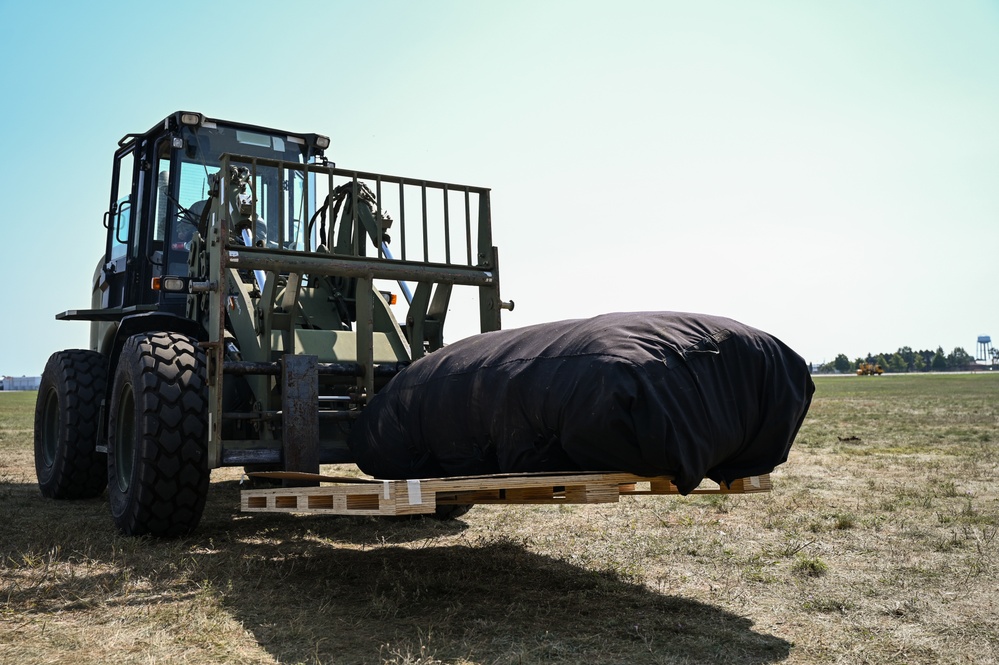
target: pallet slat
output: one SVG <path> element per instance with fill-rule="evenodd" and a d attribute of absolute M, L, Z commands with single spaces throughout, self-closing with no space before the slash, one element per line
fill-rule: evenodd
<path fill-rule="evenodd" d="M 489 504 L 569 504 L 614 503 L 622 496 L 670 495 L 679 493 L 668 475 L 650 478 L 623 473 L 516 474 L 409 480 L 342 479 L 312 474 L 295 473 L 293 479 L 330 483 L 312 487 L 250 489 L 241 491 L 241 511 L 246 512 L 277 512 L 342 515 L 400 515 L 433 513 L 438 505 Z M 735 480 L 729 487 L 715 485 L 707 480 L 694 494 L 736 494 L 766 492 L 772 488 L 769 474 Z M 281 478 L 283 474 L 271 472 L 266 477 Z"/>

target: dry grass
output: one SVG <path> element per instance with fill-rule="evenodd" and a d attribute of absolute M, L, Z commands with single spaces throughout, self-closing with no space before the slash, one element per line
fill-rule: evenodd
<path fill-rule="evenodd" d="M 105 499 L 70 503 L 42 500 L 34 482 L 30 428 L 34 394 L 0 394 L 0 662 L 375 663 L 997 663 L 998 657 L 999 522 L 999 374 L 989 375 L 820 378 L 816 401 L 788 463 L 774 474 L 775 490 L 768 495 L 697 498 L 640 498 L 603 506 L 478 507 L 457 522 L 238 514 L 238 473 L 217 472 L 204 521 L 195 536 L 167 542 L 124 538 L 113 532 Z"/>

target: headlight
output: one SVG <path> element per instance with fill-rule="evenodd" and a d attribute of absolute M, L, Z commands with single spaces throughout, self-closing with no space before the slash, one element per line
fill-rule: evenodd
<path fill-rule="evenodd" d="M 180 123 L 187 125 L 193 125 L 197 126 L 202 124 L 204 120 L 203 114 L 190 112 L 182 112 L 180 115 Z"/>
<path fill-rule="evenodd" d="M 310 145 L 320 151 L 326 150 L 330 145 L 330 138 L 326 136 L 312 133 L 307 135 L 308 141 Z"/>

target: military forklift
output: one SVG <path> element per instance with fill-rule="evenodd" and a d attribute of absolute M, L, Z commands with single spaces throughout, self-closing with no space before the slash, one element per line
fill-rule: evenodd
<path fill-rule="evenodd" d="M 352 462 L 346 440 L 352 423 L 375 393 L 410 362 L 441 347 L 453 292 L 463 290 L 478 302 L 478 331 L 499 330 L 501 310 L 513 307 L 501 300 L 497 249 L 492 244 L 489 189 L 342 169 L 326 159 L 330 138 L 213 119 L 194 112 L 175 112 L 144 133 L 125 135 L 114 155 L 109 207 L 103 219 L 108 242 L 93 277 L 91 308 L 61 312 L 58 321 L 90 321 L 90 348 L 53 353 L 43 372 L 35 413 L 35 462 L 41 493 L 55 499 L 92 498 L 108 490 L 113 521 L 125 535 L 176 536 L 194 530 L 203 512 L 212 468 L 231 466 L 318 474 L 321 465 Z"/>

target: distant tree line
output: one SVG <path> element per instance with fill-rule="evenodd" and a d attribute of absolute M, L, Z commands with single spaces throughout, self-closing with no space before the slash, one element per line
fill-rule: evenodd
<path fill-rule="evenodd" d="M 860 357 L 851 361 L 845 354 L 838 354 L 834 360 L 815 367 L 816 373 L 854 373 L 864 363 L 880 365 L 884 372 L 898 373 L 913 372 L 954 371 L 966 369 L 975 362 L 975 358 L 966 352 L 961 346 L 946 354 L 941 346 L 934 350 L 922 350 L 914 351 L 911 347 L 905 346 L 892 353 L 869 354 L 865 357 Z"/>

